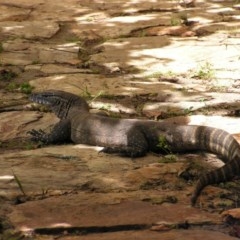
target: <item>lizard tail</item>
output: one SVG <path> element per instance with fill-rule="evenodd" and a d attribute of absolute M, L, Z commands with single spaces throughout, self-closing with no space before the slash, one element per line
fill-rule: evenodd
<path fill-rule="evenodd" d="M 225 182 L 232 179 L 235 176 L 240 172 L 240 165 L 239 156 L 237 156 L 234 158 L 225 164 L 225 165 L 218 169 L 212 171 L 200 177 L 198 181 L 197 182 L 196 186 L 191 198 L 191 203 L 193 207 L 195 205 L 198 198 L 198 197 L 203 189 L 205 187 L 210 184 L 216 184 L 221 182 Z"/>

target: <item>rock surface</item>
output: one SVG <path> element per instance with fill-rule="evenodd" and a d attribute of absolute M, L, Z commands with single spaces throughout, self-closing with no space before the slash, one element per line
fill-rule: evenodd
<path fill-rule="evenodd" d="M 150 153 L 145 157 L 134 160 L 118 156 L 99 153 L 100 148 L 81 145 L 42 146 L 31 142 L 27 133 L 31 128 L 48 130 L 59 120 L 45 108 L 30 104 L 27 97 L 29 92 L 50 89 L 59 89 L 82 95 L 88 99 L 91 107 L 103 111 L 111 116 L 135 117 L 159 120 L 170 118 L 166 121 L 184 124 L 198 124 L 221 128 L 231 133 L 240 142 L 239 98 L 240 60 L 238 51 L 239 47 L 240 23 L 239 15 L 240 7 L 237 1 L 133 1 L 119 0 L 115 1 L 69 0 L 57 1 L 36 0 L 32 1 L 24 0 L 12 1 L 0 0 L 0 86 L 0 238 L 9 239 L 87 239 L 235 239 L 240 237 L 239 222 L 223 219 L 219 213 L 226 209 L 225 215 L 235 217 L 239 212 L 227 209 L 239 206 L 239 180 L 235 179 L 227 184 L 208 186 L 204 191 L 196 208 L 190 206 L 190 196 L 199 174 L 223 164 L 217 157 L 210 154 L 194 153 L 159 156 Z M 181 177 L 183 172 L 194 177 L 187 179 Z"/>

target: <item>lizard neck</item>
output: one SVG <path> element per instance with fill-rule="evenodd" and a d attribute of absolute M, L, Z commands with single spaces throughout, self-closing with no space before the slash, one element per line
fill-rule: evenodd
<path fill-rule="evenodd" d="M 81 114 L 85 114 L 89 113 L 89 107 L 87 103 L 83 98 L 79 97 L 79 98 L 72 102 L 71 103 L 67 108 L 63 109 L 63 111 L 66 111 L 66 118 L 71 119 L 74 115 L 75 117 L 76 113 Z"/>

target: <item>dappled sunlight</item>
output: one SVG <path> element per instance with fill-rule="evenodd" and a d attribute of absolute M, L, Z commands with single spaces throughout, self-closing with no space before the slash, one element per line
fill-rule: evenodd
<path fill-rule="evenodd" d="M 133 16 L 123 16 L 117 17 L 110 19 L 106 22 L 106 26 L 113 26 L 115 25 L 110 25 L 107 23 L 124 23 L 128 24 L 129 23 L 133 23 L 141 21 L 148 21 L 154 19 L 159 16 L 156 14 L 147 14 L 149 15 Z"/>
<path fill-rule="evenodd" d="M 93 150 L 97 152 L 101 151 L 103 148 L 103 147 L 96 146 L 92 146 L 83 144 L 75 144 L 77 145 L 73 145 L 72 148 L 77 149 L 84 149 L 88 150 L 89 149 Z"/>
<path fill-rule="evenodd" d="M 124 112 L 124 113 L 133 114 L 135 111 L 130 107 L 125 106 L 119 103 L 107 103 L 107 104 L 103 102 L 99 101 L 95 100 L 97 101 L 94 101 L 94 107 L 98 109 L 102 109 L 106 108 L 106 110 L 111 110 L 111 112 L 119 113 Z M 132 87 L 133 88 L 123 87 L 125 88 L 121 89 L 121 94 L 126 96 L 129 95 L 129 92 L 132 92 L 140 90 L 140 88 L 136 88 Z"/>
<path fill-rule="evenodd" d="M 95 22 L 102 23 L 106 18 L 107 20 L 108 15 L 106 13 L 100 12 L 93 12 L 95 13 L 91 13 L 87 14 L 77 17 L 74 18 L 76 22 L 80 22 L 78 23 L 89 25 L 97 23 Z"/>
<path fill-rule="evenodd" d="M 222 8 L 218 5 L 215 9 L 213 8 L 206 11 L 206 12 L 213 13 L 220 13 L 224 14 L 225 12 L 229 14 L 231 12 L 232 12 L 236 11 L 232 8 L 228 7 Z"/>
<path fill-rule="evenodd" d="M 13 180 L 14 178 L 14 176 L 12 175 L 2 175 L 4 176 L 0 176 L 0 181 L 3 180 Z"/>
<path fill-rule="evenodd" d="M 11 31 L 17 29 L 22 29 L 25 27 L 21 25 L 14 25 L 16 26 L 7 27 L 3 27 L 3 32 L 6 32 Z"/>
<path fill-rule="evenodd" d="M 56 227 L 54 228 L 59 227 L 71 227 L 72 225 L 71 224 L 62 222 L 63 223 L 55 223 L 50 225 L 50 227 L 54 227 L 52 228 Z"/>
<path fill-rule="evenodd" d="M 53 79 L 51 80 L 56 81 L 61 80 L 66 78 L 67 77 L 63 75 L 59 75 L 51 78 Z"/>
<path fill-rule="evenodd" d="M 65 44 L 61 44 L 57 45 L 57 49 L 62 50 L 64 50 L 70 48 L 78 49 L 79 47 L 77 43 L 63 43 Z"/>

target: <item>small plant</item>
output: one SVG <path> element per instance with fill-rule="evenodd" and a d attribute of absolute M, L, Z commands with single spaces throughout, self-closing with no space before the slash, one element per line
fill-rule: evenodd
<path fill-rule="evenodd" d="M 214 72 L 213 65 L 211 63 L 207 62 L 205 64 L 201 65 L 198 71 L 196 73 L 195 71 L 194 77 L 205 80 L 209 80 L 214 78 L 215 73 Z"/>
<path fill-rule="evenodd" d="M 22 93 L 29 94 L 31 93 L 34 87 L 32 86 L 28 83 L 22 83 L 20 86 L 20 90 Z"/>
<path fill-rule="evenodd" d="M 99 97 L 103 95 L 104 93 L 104 91 L 100 91 L 92 98 L 91 102 L 92 102 L 98 98 Z"/>
<path fill-rule="evenodd" d="M 13 171 L 12 169 L 13 177 L 14 175 L 14 180 L 15 180 L 20 190 L 24 196 L 26 196 L 25 192 L 21 183 L 21 182 L 17 176 Z"/>
<path fill-rule="evenodd" d="M 92 98 L 92 95 L 88 89 L 88 88 L 86 85 L 85 88 L 80 88 L 82 91 L 81 95 L 83 98 L 90 99 Z"/>
<path fill-rule="evenodd" d="M 157 147 L 164 151 L 165 153 L 170 154 L 171 154 L 171 150 L 169 145 L 168 144 L 165 136 L 161 135 L 160 135 L 158 140 L 159 142 L 157 145 Z"/>

